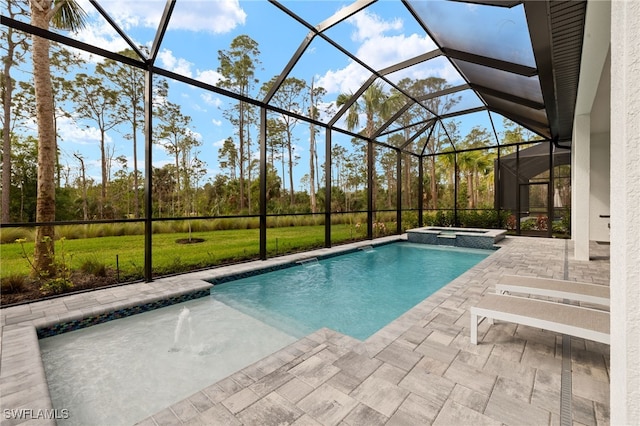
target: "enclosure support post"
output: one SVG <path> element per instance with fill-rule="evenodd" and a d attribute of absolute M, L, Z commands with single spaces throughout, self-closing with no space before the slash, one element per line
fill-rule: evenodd
<path fill-rule="evenodd" d="M 397 150 L 397 161 L 396 194 L 396 234 L 402 234 L 402 190 L 401 192 L 402 184 L 402 152 L 399 150 Z"/>
<path fill-rule="evenodd" d="M 521 235 L 520 221 L 521 217 L 521 206 L 520 183 L 520 176 L 519 172 L 520 164 L 520 145 L 517 145 L 516 150 L 516 163 L 515 190 L 514 188 L 516 199 L 516 210 L 515 214 L 516 224 L 516 235 Z"/>
<path fill-rule="evenodd" d="M 454 208 L 454 226 L 460 226 L 458 219 L 458 186 L 459 182 L 458 175 L 458 155 L 456 152 L 454 155 L 454 198 L 453 202 Z"/>
<path fill-rule="evenodd" d="M 266 126 L 267 119 L 266 114 L 266 108 L 261 107 L 260 112 L 260 135 L 259 139 L 260 147 L 260 173 L 259 182 L 260 192 L 259 196 L 260 204 L 259 219 L 260 225 L 259 236 L 259 255 L 261 260 L 267 260 L 267 198 L 266 194 L 267 182 L 267 170 L 266 163 L 267 159 L 266 146 L 266 139 L 267 135 Z"/>
<path fill-rule="evenodd" d="M 495 209 L 497 213 L 497 228 L 501 228 L 505 225 L 501 221 L 502 192 L 501 178 L 500 174 L 501 166 L 501 161 L 500 154 L 501 150 L 499 146 L 497 149 L 497 167 L 494 168 L 494 186 L 496 193 L 496 202 Z"/>
<path fill-rule="evenodd" d="M 153 72 L 148 68 L 145 73 L 144 109 L 145 123 L 144 135 L 145 139 L 145 165 L 144 216 L 144 281 L 149 283 L 152 279 L 152 230 L 153 224 L 152 217 L 153 213 L 152 204 L 152 173 L 153 169 L 152 164 L 152 142 L 153 138 L 152 127 Z"/>
<path fill-rule="evenodd" d="M 555 190 L 554 175 L 554 144 L 551 142 L 549 142 L 549 185 L 547 193 L 547 237 L 551 238 L 553 235 L 553 221 L 555 216 L 554 195 Z"/>
<path fill-rule="evenodd" d="M 374 148 L 372 140 L 368 139 L 367 142 L 367 191 L 368 195 L 367 204 L 367 239 L 373 239 L 373 211 L 374 207 L 373 200 L 373 185 L 375 172 L 374 167 L 375 165 L 373 160 Z"/>
<path fill-rule="evenodd" d="M 424 189 L 424 185 L 423 178 L 424 180 L 423 171 L 423 157 L 421 155 L 419 159 L 418 180 L 419 178 L 418 187 L 418 227 L 424 227 L 423 216 L 423 207 Z"/>
<path fill-rule="evenodd" d="M 331 182 L 332 178 L 331 174 L 332 170 L 331 165 L 332 158 L 331 153 L 332 146 L 331 135 L 331 128 L 326 128 L 325 159 L 325 203 L 324 207 L 325 211 L 325 248 L 331 248 L 331 200 L 332 186 Z"/>

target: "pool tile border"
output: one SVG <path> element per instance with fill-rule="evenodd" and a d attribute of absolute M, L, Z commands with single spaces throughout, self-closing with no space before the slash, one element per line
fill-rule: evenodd
<path fill-rule="evenodd" d="M 290 262 L 273 265 L 262 268 L 253 269 L 245 271 L 231 273 L 204 280 L 214 285 L 218 285 L 241 279 L 248 278 L 259 275 L 280 270 L 286 269 L 297 266 L 303 261 L 315 258 L 319 260 L 329 259 L 335 257 L 359 251 L 368 246 L 377 247 L 402 241 L 406 241 L 403 239 L 396 239 L 392 240 L 379 242 L 375 244 L 368 244 L 364 246 L 350 248 L 334 252 L 331 252 L 308 256 Z"/>
<path fill-rule="evenodd" d="M 96 315 L 59 323 L 47 326 L 37 327 L 36 330 L 38 339 L 46 338 L 110 321 L 146 312 L 184 302 L 190 300 L 205 297 L 210 295 L 210 289 L 204 289 L 179 295 L 125 308 L 115 310 Z"/>

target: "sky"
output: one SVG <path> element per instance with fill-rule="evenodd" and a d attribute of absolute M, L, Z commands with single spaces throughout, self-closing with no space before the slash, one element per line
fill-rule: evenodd
<path fill-rule="evenodd" d="M 156 66 L 215 86 L 222 79 L 218 71 L 218 50 L 228 50 L 232 40 L 239 35 L 247 34 L 258 43 L 261 63 L 255 73 L 260 81 L 252 91 L 256 97 L 262 84 L 281 72 L 307 35 L 309 30 L 267 1 L 209 0 L 204 1 L 178 0 L 159 51 Z M 377 70 L 435 49 L 435 45 L 399 1 L 380 1 L 325 32 L 351 53 Z M 217 153 L 224 140 L 235 133 L 222 114 L 231 106 L 230 100 L 211 92 L 170 81 L 169 100 L 180 104 L 183 114 L 192 117 L 191 131 L 201 143 L 198 157 L 207 164 L 207 174 L 201 183 L 220 173 Z M 324 88 L 327 92 L 323 99 L 327 106 L 341 93 L 355 92 L 369 76 L 370 72 L 317 36 L 290 74 Z M 98 0 L 99 4 L 122 28 L 136 44 L 151 46 L 166 2 L 159 0 Z M 81 152 L 87 160 L 88 174 L 99 183 L 100 175 L 99 133 L 94 124 L 67 119 L 59 122 L 60 146 L 64 159 L 74 171 L 79 166 L 72 153 Z M 73 37 L 85 42 L 116 52 L 129 47 L 87 0 L 79 0 L 88 15 L 88 25 Z M 338 0 L 282 1 L 284 6 L 313 25 L 319 24 L 350 3 Z M 463 84 L 463 79 L 445 58 L 439 58 L 388 76 L 394 83 L 404 77 L 421 78 L 436 76 L 444 78 L 452 85 Z M 296 190 L 302 189 L 299 180 L 308 168 L 308 124 L 300 124 L 296 129 L 295 152 L 301 158 L 294 174 Z M 124 137 L 125 130 L 108 132 L 107 142 L 115 148 L 115 156 L 127 157 L 129 171 L 133 168 L 131 142 Z M 173 161 L 161 146 L 153 145 L 153 164 L 158 167 Z M 463 99 L 465 108 L 482 105 L 475 95 Z M 138 168 L 144 168 L 143 148 L 138 149 Z M 463 5 L 467 13 L 475 14 L 479 6 Z M 349 146 L 349 137 L 333 139 L 345 147 Z M 319 135 L 321 162 L 323 149 L 324 133 Z M 488 116 L 484 112 L 478 119 L 488 125 Z M 87 57 L 93 63 L 101 58 Z M 112 174 L 118 169 L 114 163 Z"/>

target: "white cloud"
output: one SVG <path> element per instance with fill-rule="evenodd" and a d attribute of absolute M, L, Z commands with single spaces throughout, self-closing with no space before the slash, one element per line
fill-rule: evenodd
<path fill-rule="evenodd" d="M 220 0 L 212 1 L 196 0 L 190 1 L 179 1 L 173 11 L 167 31 L 177 30 L 202 31 L 217 34 L 226 33 L 245 23 L 246 14 L 241 8 L 237 0 Z M 138 45 L 149 45 L 159 24 L 166 2 L 162 0 L 146 0 L 142 1 L 120 0 L 106 0 L 99 2 L 102 8 L 128 36 L 133 38 L 131 30 L 144 28 L 148 29 L 145 34 L 146 40 L 132 40 Z M 119 52 L 130 47 L 126 41 L 122 38 L 87 0 L 79 0 L 81 7 L 88 13 L 89 21 L 85 27 L 73 36 L 83 42 L 114 52 Z M 173 71 L 191 77 L 191 70 L 192 64 L 182 59 L 173 58 L 175 62 L 169 67 Z M 198 79 L 214 85 L 221 77 L 213 71 L 197 72 Z M 82 52 L 78 53 L 89 62 L 96 62 L 103 59 L 99 57 Z"/>
<path fill-rule="evenodd" d="M 172 51 L 167 49 L 162 49 L 158 54 L 158 58 L 163 68 L 168 70 L 190 78 L 192 77 L 192 73 L 191 68 L 193 65 L 192 63 L 182 58 L 178 58 L 174 56 Z"/>
<path fill-rule="evenodd" d="M 158 60 L 160 61 L 161 67 L 189 78 L 195 78 L 195 79 L 215 86 L 219 81 L 223 79 L 222 75 L 213 70 L 195 71 L 195 77 L 192 69 L 194 64 L 183 58 L 176 57 L 171 50 L 163 49 L 158 54 Z M 214 100 L 211 96 L 210 98 L 212 102 L 211 105 L 219 106 L 222 102 L 219 100 Z"/>
<path fill-rule="evenodd" d="M 352 62 L 344 68 L 337 70 L 329 70 L 324 75 L 319 78 L 317 83 L 319 87 L 323 87 L 328 93 L 349 93 L 357 90 L 369 76 L 360 66 L 353 62 Z"/>
<path fill-rule="evenodd" d="M 407 59 L 412 58 L 433 50 L 437 47 L 429 38 L 413 34 L 410 35 L 398 35 L 386 37 L 382 36 L 372 38 L 365 41 L 358 50 L 357 57 L 369 64 L 374 68 L 378 70 L 382 69 Z"/>
<path fill-rule="evenodd" d="M 243 25 L 246 19 L 246 14 L 240 6 L 238 0 L 226 0 L 208 1 L 195 0 L 177 2 L 172 14 L 167 31 L 176 30 L 203 31 L 220 34 L 229 32 L 239 25 Z M 154 29 L 158 27 L 166 1 L 160 0 L 133 1 L 129 0 L 107 0 L 101 2 L 101 5 L 124 30 L 142 26 Z M 91 5 L 83 7 L 88 11 L 93 10 Z"/>
<path fill-rule="evenodd" d="M 74 36 L 78 40 L 103 49 L 114 52 L 119 52 L 131 47 L 126 42 L 126 41 L 118 35 L 108 23 L 104 22 L 104 23 L 93 22 L 88 24 Z M 77 51 L 86 59 L 93 62 L 101 60 L 104 58 L 79 51 Z"/>
<path fill-rule="evenodd" d="M 403 23 L 401 19 L 397 18 L 391 21 L 385 21 L 375 14 L 365 11 L 355 15 L 347 20 L 356 27 L 356 28 L 351 38 L 355 41 L 362 41 L 376 37 L 390 30 L 401 30 L 403 26 Z"/>
<path fill-rule="evenodd" d="M 169 29 L 182 29 L 196 31 L 205 31 L 220 34 L 229 32 L 239 25 L 244 25 L 246 18 L 246 13 L 240 8 L 238 0 L 221 0 L 217 1 L 192 1 L 184 2 L 182 9 L 179 2 L 174 12 Z"/>
<path fill-rule="evenodd" d="M 189 128 L 188 128 L 184 131 L 188 134 L 194 139 L 198 141 L 202 142 L 203 138 L 201 133 L 195 131 Z"/>
<path fill-rule="evenodd" d="M 213 142 L 212 145 L 216 148 L 221 148 L 223 147 L 226 140 L 226 138 Z"/>
<path fill-rule="evenodd" d="M 212 70 L 206 70 L 202 71 L 198 70 L 196 79 L 205 83 L 212 85 L 216 85 L 225 78 L 222 75 L 216 71 Z"/>
<path fill-rule="evenodd" d="M 214 125 L 218 127 L 222 125 L 222 121 L 221 120 L 213 119 L 211 121 Z"/>
<path fill-rule="evenodd" d="M 467 4 L 466 5 L 467 9 L 471 11 L 471 12 L 475 12 L 479 9 L 479 5 L 477 4 L 469 3 Z"/>
<path fill-rule="evenodd" d="M 201 99 L 205 102 L 205 104 L 216 107 L 220 107 L 222 105 L 222 101 L 218 96 L 214 96 L 214 94 L 210 92 L 207 92 L 200 95 Z"/>
<path fill-rule="evenodd" d="M 386 22 L 374 14 L 365 11 L 352 17 L 347 21 L 355 27 L 353 35 L 353 40 L 361 42 L 355 55 L 374 69 L 379 70 L 436 49 L 435 43 L 426 35 L 416 34 L 402 34 L 403 22 L 397 18 Z M 370 73 L 354 62 L 350 62 L 346 67 L 336 70 L 330 70 L 318 79 L 318 85 L 324 87 L 328 93 L 350 93 L 355 91 L 370 77 Z M 404 77 L 419 78 L 425 78 L 431 76 L 437 76 L 445 78 L 452 83 L 460 78 L 456 71 L 445 63 L 441 62 L 442 68 L 426 67 L 425 63 L 400 71 L 393 76 L 393 80 L 397 81 Z"/>
<path fill-rule="evenodd" d="M 60 140 L 64 143 L 70 143 L 80 145 L 92 145 L 100 143 L 100 131 L 97 127 L 81 125 L 66 117 L 60 117 L 57 121 L 58 133 Z M 108 133 L 105 136 L 105 143 L 111 143 L 112 140 Z"/>
<path fill-rule="evenodd" d="M 197 112 L 201 112 L 206 113 L 208 109 L 204 108 L 197 103 L 191 103 L 191 108 L 195 111 Z"/>

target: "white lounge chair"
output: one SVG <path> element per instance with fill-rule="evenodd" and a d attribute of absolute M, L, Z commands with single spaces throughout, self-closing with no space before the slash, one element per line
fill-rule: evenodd
<path fill-rule="evenodd" d="M 496 286 L 496 292 L 500 294 L 509 293 L 516 293 L 543 296 L 570 300 L 606 306 L 610 306 L 610 290 L 608 286 L 563 280 L 533 277 L 528 277 L 512 275 L 503 275 Z"/>
<path fill-rule="evenodd" d="M 475 306 L 470 308 L 471 324 L 471 343 L 477 344 L 478 324 L 478 319 L 488 318 L 492 324 L 494 319 L 533 327 L 604 343 L 610 344 L 609 317 L 609 312 L 606 311 L 535 299 L 495 294 L 486 294 Z"/>

